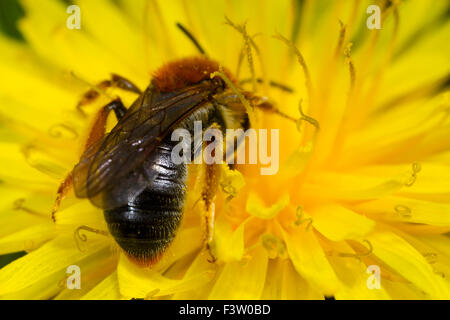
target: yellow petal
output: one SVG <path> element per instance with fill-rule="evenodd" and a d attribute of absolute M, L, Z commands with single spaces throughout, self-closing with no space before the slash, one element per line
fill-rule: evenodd
<path fill-rule="evenodd" d="M 0 159 L 0 179 L 6 181 L 20 183 L 18 182 L 29 183 L 35 185 L 47 186 L 47 189 L 54 188 L 55 184 L 55 180 L 53 180 L 47 175 L 42 172 L 35 169 L 28 163 L 24 152 L 20 145 L 7 143 L 0 143 L 0 147 L 3 153 Z M 59 168 L 53 167 L 48 167 L 48 170 L 51 171 Z"/>
<path fill-rule="evenodd" d="M 110 250 L 107 248 L 94 256 L 85 259 L 77 264 L 79 266 L 81 278 L 80 285 L 80 289 L 73 290 L 64 285 L 62 291 L 53 299 L 58 300 L 69 300 L 80 299 L 88 293 L 116 269 L 117 260 L 117 256 L 113 255 Z M 118 290 L 115 292 L 111 292 L 112 296 L 114 294 L 118 295 Z"/>
<path fill-rule="evenodd" d="M 244 261 L 226 263 L 224 267 L 216 281 L 211 293 L 208 298 L 213 300 L 218 299 L 232 300 L 239 299 L 260 299 L 262 294 L 266 277 L 268 258 L 266 250 L 262 246 L 258 246 L 249 253 L 248 260 L 244 259 Z M 239 281 L 235 280 L 239 277 Z"/>
<path fill-rule="evenodd" d="M 165 277 L 158 272 L 151 269 L 144 269 L 137 266 L 131 262 L 122 254 L 117 268 L 117 272 L 120 290 L 121 295 L 131 298 L 148 298 L 169 295 L 179 292 L 190 290 L 192 290 L 205 284 L 211 280 L 212 273 L 208 271 L 194 275 L 189 278 L 178 280 Z"/>
<path fill-rule="evenodd" d="M 306 231 L 303 227 L 299 227 L 283 231 L 283 235 L 287 248 L 289 256 L 297 272 L 305 279 L 306 279 L 313 289 L 325 295 L 329 296 L 334 294 L 339 286 L 339 282 L 334 271 L 331 266 L 326 257 L 323 249 L 319 243 L 313 231 Z"/>
<path fill-rule="evenodd" d="M 448 287 L 445 285 L 444 280 L 435 274 L 425 258 L 408 243 L 403 239 L 397 235 L 391 232 L 383 232 L 375 232 L 366 238 L 371 242 L 373 248 L 373 252 L 376 256 L 406 279 L 428 295 L 432 299 L 447 299 L 450 295 Z"/>
<path fill-rule="evenodd" d="M 336 205 L 324 205 L 311 210 L 311 214 L 314 228 L 324 235 L 324 236 L 333 241 L 341 241 L 347 239 L 359 239 L 371 231 L 375 227 L 375 222 L 344 207 Z"/>
<path fill-rule="evenodd" d="M 273 300 L 280 300 L 278 299 L 287 300 L 321 300 L 325 297 L 312 289 L 311 287 L 297 272 L 289 259 L 276 259 L 274 260 L 269 260 L 269 265 L 267 273 L 266 282 L 262 299 Z"/>
<path fill-rule="evenodd" d="M 290 200 L 289 195 L 286 194 L 279 199 L 276 203 L 269 207 L 267 207 L 263 200 L 254 192 L 250 192 L 247 199 L 246 207 L 246 211 L 252 215 L 259 218 L 264 219 L 272 219 L 282 210 L 288 205 Z"/>
<path fill-rule="evenodd" d="M 13 296 L 15 293 L 24 295 L 30 292 L 36 292 L 37 288 L 48 287 L 49 292 L 55 293 L 61 289 L 58 285 L 60 281 L 64 281 L 66 274 L 66 268 L 96 254 L 107 247 L 107 243 L 99 237 L 90 239 L 86 242 L 85 251 L 80 253 L 72 237 L 59 237 L 47 243 L 40 248 L 9 264 L 0 270 L 0 296 Z"/>
<path fill-rule="evenodd" d="M 368 278 L 372 275 L 372 271 L 367 272 L 369 268 L 362 261 L 353 257 L 343 257 L 338 254 L 332 254 L 330 257 L 330 261 L 342 285 L 336 293 L 335 298 L 339 300 L 345 300 L 349 299 L 354 300 L 363 300 L 367 299 L 371 300 L 390 299 L 389 295 L 384 288 L 384 278 L 380 278 L 380 288 L 373 287 L 373 282 L 371 278 Z M 332 243 L 333 252 L 337 252 L 347 254 L 355 254 L 355 252 L 346 242 Z M 369 287 L 368 282 L 371 286 Z"/>
<path fill-rule="evenodd" d="M 120 299 L 120 295 L 118 282 L 117 278 L 117 274 L 118 273 L 114 272 L 107 277 L 91 290 L 86 294 L 82 298 L 82 300 L 116 300 Z"/>
<path fill-rule="evenodd" d="M 185 257 L 193 252 L 202 246 L 202 234 L 201 229 L 197 226 L 188 228 L 181 226 L 179 231 L 178 231 L 174 240 L 163 255 L 161 259 L 155 267 L 159 272 L 159 270 L 163 271 L 164 270 L 171 265 L 176 261 Z"/>
<path fill-rule="evenodd" d="M 386 197 L 372 201 L 366 202 L 355 206 L 355 210 L 364 214 L 368 214 L 375 219 L 384 219 L 394 221 L 400 221 L 414 223 L 421 223 L 429 225 L 442 226 L 450 226 L 450 204 L 437 203 L 429 201 L 418 200 L 405 197 L 393 197 Z"/>
<path fill-rule="evenodd" d="M 361 167 L 355 170 L 355 173 L 361 174 L 367 177 L 368 180 L 371 180 L 378 176 L 394 175 L 402 171 L 406 173 L 406 178 L 408 178 L 408 170 L 410 176 L 407 182 L 411 182 L 411 186 L 400 190 L 401 194 L 408 195 L 413 195 L 416 197 L 422 195 L 445 194 L 447 200 L 449 200 L 450 186 L 450 173 L 447 165 L 436 163 L 429 163 L 425 162 L 423 163 L 419 163 L 420 167 L 420 171 L 417 172 L 414 182 L 411 178 L 412 169 L 411 168 L 411 164 L 407 165 L 382 165 Z"/>
<path fill-rule="evenodd" d="M 218 264 L 213 264 L 209 262 L 210 258 L 209 254 L 206 250 L 202 250 L 192 262 L 186 272 L 183 278 L 187 279 L 191 278 L 196 275 L 201 273 L 208 272 L 214 276 L 219 268 Z M 172 299 L 177 300 L 202 300 L 207 298 L 214 284 L 214 277 L 210 281 L 199 287 L 196 287 L 190 290 L 185 291 L 176 293 L 172 297 Z"/>
<path fill-rule="evenodd" d="M 408 169 L 404 170 L 398 170 L 395 175 L 384 177 L 371 177 L 350 173 L 324 172 L 315 173 L 310 182 L 304 184 L 301 195 L 310 200 L 322 201 L 327 199 L 334 200 L 352 201 L 359 200 L 375 199 L 384 195 L 388 195 L 399 190 L 404 187 L 408 177 Z"/>
<path fill-rule="evenodd" d="M 101 0 L 94 1 L 78 0 L 78 4 L 82 13 L 83 19 L 82 21 L 83 27 L 97 39 L 96 41 L 104 45 L 106 50 L 115 54 L 122 63 L 129 65 L 130 69 L 134 71 L 134 76 L 139 75 L 144 78 L 150 70 L 141 69 L 146 61 L 144 46 L 144 36 L 141 29 L 137 29 L 127 18 L 115 4 L 109 1 Z M 123 76 L 131 76 L 131 74 L 124 74 Z M 97 21 L 102 21 L 101 25 Z"/>
<path fill-rule="evenodd" d="M 235 229 L 233 225 L 225 216 L 218 216 L 215 223 L 216 223 L 214 233 L 214 241 L 213 245 L 214 252 L 218 259 L 225 262 L 238 261 L 242 259 L 244 252 L 244 233 L 246 224 L 250 221 L 251 218 L 249 218 L 243 222 Z"/>
<path fill-rule="evenodd" d="M 31 251 L 41 246 L 45 242 L 54 237 L 54 225 L 51 223 L 43 223 L 20 231 L 7 236 L 0 239 L 0 254 L 5 254 L 14 252 L 25 251 Z"/>

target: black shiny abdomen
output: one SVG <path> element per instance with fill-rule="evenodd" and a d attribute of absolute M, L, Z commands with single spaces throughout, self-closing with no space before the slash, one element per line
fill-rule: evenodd
<path fill-rule="evenodd" d="M 128 195 L 109 193 L 104 194 L 104 202 L 108 203 L 108 197 L 113 198 L 117 196 L 134 199 L 129 201 L 126 206 L 105 210 L 104 215 L 110 232 L 118 244 L 131 259 L 142 265 L 150 265 L 158 259 L 172 241 L 181 222 L 186 192 L 186 186 L 187 168 L 186 164 L 175 165 L 171 159 L 171 154 L 174 147 L 180 141 L 171 141 L 171 133 L 169 133 L 151 154 L 143 167 L 137 169 L 145 172 L 145 176 L 148 181 L 148 187 L 136 197 Z M 224 119 L 218 109 L 213 104 L 200 108 L 178 126 L 188 130 L 193 136 L 194 121 L 202 121 L 204 130 L 213 123 L 218 124 L 223 131 L 225 127 Z M 194 142 L 191 147 L 191 151 L 194 151 Z M 137 172 L 131 172 L 132 176 Z"/>
<path fill-rule="evenodd" d="M 187 173 L 186 164 L 175 165 L 171 160 L 171 152 L 175 143 L 170 140 L 170 134 L 152 153 L 145 169 L 151 178 L 149 180 L 149 186 L 125 206 L 104 211 L 104 216 L 111 234 L 119 245 L 132 260 L 143 265 L 149 265 L 156 261 L 172 241 L 181 222 L 185 193 L 185 182 Z"/>

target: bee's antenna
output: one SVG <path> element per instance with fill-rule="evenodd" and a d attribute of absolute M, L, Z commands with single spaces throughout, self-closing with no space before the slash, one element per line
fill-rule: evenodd
<path fill-rule="evenodd" d="M 182 24 L 178 23 L 176 23 L 176 26 L 189 38 L 199 51 L 202 55 L 206 55 L 206 52 L 192 34 L 192 33 L 185 28 Z"/>

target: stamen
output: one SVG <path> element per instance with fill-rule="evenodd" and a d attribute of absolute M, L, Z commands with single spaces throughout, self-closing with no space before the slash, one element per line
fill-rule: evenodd
<path fill-rule="evenodd" d="M 300 130 L 302 120 L 303 121 L 305 121 L 309 123 L 315 127 L 316 129 L 316 135 L 319 130 L 320 130 L 320 126 L 319 122 L 315 119 L 305 114 L 303 111 L 302 105 L 303 99 L 301 99 L 299 103 L 299 111 L 301 116 L 300 117 L 297 122 L 297 128 L 299 132 Z"/>
<path fill-rule="evenodd" d="M 87 237 L 85 233 L 81 234 L 81 231 L 86 231 L 105 236 L 107 236 L 110 234 L 106 231 L 104 231 L 96 229 L 86 226 L 80 226 L 75 230 L 74 235 L 75 242 L 80 252 L 85 252 L 85 250 L 80 246 L 81 242 L 87 242 Z"/>
<path fill-rule="evenodd" d="M 236 75 L 236 78 L 239 78 L 241 68 L 244 57 L 246 55 L 245 44 L 240 51 L 238 59 L 238 62 L 235 75 Z M 259 34 L 256 34 L 249 38 L 251 39 L 251 40 Z M 255 51 L 257 50 L 260 50 L 256 47 L 256 43 L 255 45 Z M 260 63 L 262 63 L 261 57 L 259 56 L 258 56 L 260 59 Z M 257 51 L 257 52 L 258 53 L 260 51 Z M 254 41 L 251 42 L 254 43 Z M 252 79 L 249 80 L 252 81 Z"/>
<path fill-rule="evenodd" d="M 233 92 L 235 92 L 238 97 L 245 108 L 249 116 L 251 124 L 255 124 L 255 117 L 253 108 L 248 101 L 244 96 L 236 87 L 228 77 L 225 73 L 222 66 L 220 64 L 219 69 L 220 70 L 215 72 L 210 75 L 211 79 L 212 79 L 216 76 L 217 76 L 221 77 L 230 88 Z"/>
<path fill-rule="evenodd" d="M 148 293 L 147 294 L 145 298 L 146 300 L 147 298 L 147 300 L 152 298 L 161 291 L 160 290 L 158 287 L 157 289 L 155 289 L 151 291 Z"/>
<path fill-rule="evenodd" d="M 253 91 L 256 91 L 256 79 L 255 72 L 252 55 L 250 41 L 248 34 L 246 30 L 246 22 L 242 25 L 237 25 L 232 22 L 229 18 L 225 16 L 226 24 L 230 26 L 240 33 L 241 33 L 244 39 L 244 45 L 243 52 L 245 52 L 247 56 L 248 61 L 253 83 Z"/>
<path fill-rule="evenodd" d="M 300 205 L 299 205 L 296 210 L 296 214 L 297 220 L 293 223 L 297 226 L 301 226 L 300 225 L 306 222 L 308 222 L 306 226 L 306 230 L 309 231 L 312 225 L 313 221 L 313 220 L 311 217 L 305 218 L 304 217 L 305 214 L 302 206 Z"/>
<path fill-rule="evenodd" d="M 47 161 L 41 159 L 39 160 L 32 157 L 37 152 L 42 151 L 35 146 L 31 144 L 24 146 L 21 150 L 24 156 L 27 163 L 32 167 L 46 175 L 57 178 L 61 176 L 65 170 L 60 166 L 47 160 Z"/>
<path fill-rule="evenodd" d="M 243 59 L 244 59 L 245 53 L 245 48 L 243 47 L 240 51 L 238 59 L 238 62 L 235 75 L 236 75 L 236 78 L 239 78 L 240 74 L 241 67 Z M 252 81 L 252 79 L 249 80 Z"/>
<path fill-rule="evenodd" d="M 437 261 L 438 256 L 437 253 L 431 252 L 426 252 L 428 253 L 424 253 L 423 255 L 429 264 L 435 264 Z"/>
<path fill-rule="evenodd" d="M 340 27 L 340 31 L 338 43 L 335 52 L 335 58 L 338 58 L 341 52 L 343 44 L 345 39 L 346 33 L 346 25 L 340 20 L 339 19 Z"/>
<path fill-rule="evenodd" d="M 236 197 L 237 193 L 237 191 L 232 184 L 222 184 L 221 183 L 222 191 L 227 194 L 229 199 Z"/>
<path fill-rule="evenodd" d="M 238 59 L 238 61 L 235 74 L 236 78 L 239 78 L 241 68 L 244 57 L 246 55 L 245 44 L 240 51 Z M 260 35 L 259 33 L 250 37 L 251 43 L 255 50 L 257 54 L 261 64 L 264 75 L 265 73 L 264 69 L 265 70 L 263 66 L 263 61 L 260 54 L 259 48 L 258 48 L 253 40 L 256 36 Z M 252 81 L 252 79 L 249 80 Z"/>
<path fill-rule="evenodd" d="M 407 187 L 411 187 L 416 182 L 417 178 L 417 174 L 421 171 L 421 167 L 420 163 L 416 163 L 416 162 L 412 164 L 412 173 L 410 178 L 405 182 L 405 186 Z"/>
<path fill-rule="evenodd" d="M 283 241 L 279 239 L 279 238 L 272 234 L 264 234 L 261 238 L 262 243 L 263 247 L 267 250 L 269 254 L 269 258 L 274 259 L 278 257 L 285 258 L 287 255 L 286 247 Z"/>
<path fill-rule="evenodd" d="M 344 54 L 346 57 L 346 62 L 348 63 L 350 76 L 350 92 L 353 91 L 355 85 L 356 79 L 356 72 L 355 67 L 353 61 L 351 57 L 351 51 L 352 43 L 349 43 L 346 48 L 344 52 Z"/>
<path fill-rule="evenodd" d="M 371 255 L 373 251 L 373 247 L 369 240 L 364 239 L 362 242 L 365 242 L 368 246 L 367 251 L 365 252 L 352 254 L 350 253 L 343 253 L 339 252 L 338 254 L 340 257 L 349 258 L 355 258 L 359 260 L 363 257 L 365 257 Z"/>
<path fill-rule="evenodd" d="M 286 44 L 294 53 L 297 57 L 298 61 L 300 64 L 303 70 L 305 77 L 305 83 L 309 98 L 310 101 L 312 97 L 312 84 L 311 79 L 307 65 L 303 56 L 299 50 L 292 41 L 289 40 L 282 36 L 281 34 L 277 33 L 274 37 L 274 38 L 279 40 Z"/>
<path fill-rule="evenodd" d="M 24 206 L 26 199 L 22 198 L 15 200 L 13 204 L 13 210 L 20 210 L 38 217 L 46 218 L 49 216 L 47 215 L 39 212 L 28 208 Z"/>
<path fill-rule="evenodd" d="M 238 67 L 236 75 L 238 75 L 240 71 L 240 67 L 242 62 L 243 56 L 246 53 L 252 79 L 253 89 L 255 93 L 257 89 L 256 82 L 257 84 L 256 78 L 255 67 L 253 61 L 252 48 L 254 49 L 259 61 L 259 63 L 261 66 L 262 77 L 263 79 L 264 91 L 267 92 L 267 82 L 266 70 L 262 56 L 261 52 L 253 39 L 260 34 L 259 33 L 251 36 L 247 33 L 247 26 L 245 22 L 241 25 L 237 25 L 231 21 L 228 17 L 225 16 L 226 24 L 230 26 L 240 33 L 241 33 L 244 39 L 244 47 L 240 54 L 239 58 Z"/>
<path fill-rule="evenodd" d="M 396 213 L 400 215 L 401 217 L 406 218 L 410 218 L 412 217 L 411 210 L 410 208 L 404 205 L 396 205 L 394 209 Z"/>
<path fill-rule="evenodd" d="M 66 124 L 55 124 L 48 129 L 48 132 L 51 137 L 57 138 L 61 138 L 64 136 L 64 132 L 68 133 L 71 137 L 71 139 L 77 139 L 79 136 L 78 132 L 72 127 Z"/>

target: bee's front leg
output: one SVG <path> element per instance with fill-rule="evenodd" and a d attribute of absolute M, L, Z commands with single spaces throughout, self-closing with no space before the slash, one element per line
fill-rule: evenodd
<path fill-rule="evenodd" d="M 254 96 L 250 98 L 250 99 L 254 107 L 264 112 L 275 114 L 283 118 L 287 119 L 296 123 L 297 119 L 283 112 L 272 102 L 266 97 L 262 97 Z"/>
<path fill-rule="evenodd" d="M 85 93 L 80 100 L 77 105 L 77 110 L 84 115 L 85 115 L 84 111 L 83 111 L 82 107 L 91 103 L 95 101 L 99 97 L 102 92 L 108 88 L 117 88 L 126 91 L 133 92 L 137 94 L 141 94 L 141 90 L 134 84 L 129 80 L 121 76 L 114 74 L 112 74 L 110 79 L 102 81 L 92 88 Z"/>

